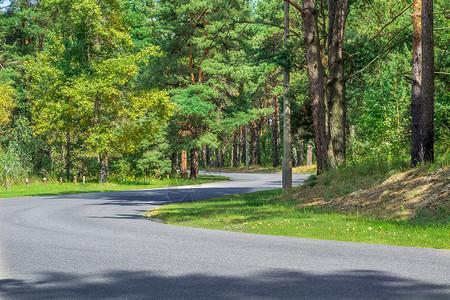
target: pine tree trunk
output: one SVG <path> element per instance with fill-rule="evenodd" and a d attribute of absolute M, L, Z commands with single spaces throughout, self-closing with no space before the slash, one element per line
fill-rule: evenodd
<path fill-rule="evenodd" d="M 250 145 L 251 153 L 250 158 L 251 156 L 250 163 L 252 166 L 257 164 L 257 160 L 256 157 L 257 153 L 256 144 L 256 130 L 255 126 L 253 122 L 251 122 L 248 127 L 250 131 Z"/>
<path fill-rule="evenodd" d="M 275 95 L 273 101 L 273 105 L 274 111 L 272 121 L 272 147 L 273 145 L 272 153 L 273 167 L 278 167 L 279 163 L 278 143 L 279 139 L 279 106 L 278 99 Z"/>
<path fill-rule="evenodd" d="M 174 152 L 174 154 L 173 152 L 171 157 L 172 165 L 172 173 L 176 173 L 176 171 L 178 168 L 178 152 Z"/>
<path fill-rule="evenodd" d="M 108 154 L 106 153 L 101 153 L 99 154 L 100 168 L 100 181 L 99 179 L 100 184 L 106 183 L 107 182 L 108 170 Z"/>
<path fill-rule="evenodd" d="M 298 158 L 299 156 L 298 164 L 299 166 L 303 166 L 304 164 L 304 144 L 301 133 L 301 129 L 299 132 L 300 139 L 299 144 L 299 153 Z"/>
<path fill-rule="evenodd" d="M 201 165 L 203 169 L 205 169 L 206 159 L 206 148 L 204 145 L 202 148 L 201 154 L 202 152 L 201 159 Z"/>
<path fill-rule="evenodd" d="M 191 149 L 191 164 L 190 179 L 194 179 L 194 180 L 198 179 L 199 167 L 199 149 L 197 148 L 193 148 L 195 149 Z"/>
<path fill-rule="evenodd" d="M 212 158 L 211 151 L 210 147 L 206 146 L 206 166 L 210 168 L 211 168 L 211 162 Z"/>
<path fill-rule="evenodd" d="M 291 191 L 292 187 L 292 161 L 291 152 L 292 148 L 291 125 L 291 118 L 290 99 L 288 98 L 288 94 L 290 83 L 290 70 L 285 65 L 284 72 L 284 76 L 283 109 L 283 150 L 282 173 L 282 186 L 283 194 L 287 194 Z M 289 41 L 289 33 L 288 31 L 290 22 L 289 19 L 289 3 L 285 0 L 284 3 L 284 40 L 285 48 Z"/>
<path fill-rule="evenodd" d="M 292 142 L 292 161 L 293 167 L 298 167 L 299 163 L 298 161 L 298 157 L 297 150 L 295 146 L 295 140 L 293 144 Z"/>
<path fill-rule="evenodd" d="M 224 141 L 220 150 L 220 163 L 219 167 L 222 168 L 224 167 L 225 163 L 225 158 L 226 148 L 225 141 Z"/>
<path fill-rule="evenodd" d="M 328 157 L 327 156 L 327 141 L 325 121 L 325 103 L 324 80 L 324 72 L 321 59 L 320 50 L 320 44 L 317 19 L 316 1 L 312 0 L 303 0 L 302 5 L 304 13 L 303 18 L 303 25 L 304 41 L 309 84 L 309 89 L 312 109 L 313 125 L 315 134 L 315 138 L 317 166 L 317 174 L 321 173 L 326 169 Z"/>
<path fill-rule="evenodd" d="M 237 129 L 233 132 L 232 141 L 232 152 L 231 167 L 237 167 L 238 163 L 237 164 L 238 158 L 237 160 L 238 155 L 238 151 L 237 136 Z"/>
<path fill-rule="evenodd" d="M 306 165 L 308 166 L 312 164 L 312 147 L 313 146 L 309 145 L 307 147 L 307 160 Z"/>
<path fill-rule="evenodd" d="M 329 18 L 328 39 L 328 59 L 329 79 L 327 85 L 328 123 L 328 161 L 329 167 L 334 168 L 345 162 L 346 157 L 345 140 L 345 127 L 346 111 L 345 88 L 343 49 L 343 42 L 348 5 L 347 0 L 328 0 L 328 14 Z"/>
<path fill-rule="evenodd" d="M 245 136 L 243 132 L 243 126 L 239 127 L 239 151 L 238 155 L 239 159 L 239 163 L 238 166 L 241 166 L 242 163 L 244 158 L 245 152 Z"/>
<path fill-rule="evenodd" d="M 219 168 L 220 164 L 220 152 L 219 148 L 216 148 L 215 151 L 215 167 L 218 168 Z"/>
<path fill-rule="evenodd" d="M 260 118 L 256 123 L 256 146 L 256 161 L 257 165 L 261 165 L 261 155 L 260 142 L 260 138 L 262 129 L 262 125 L 264 120 L 264 118 Z"/>
<path fill-rule="evenodd" d="M 422 162 L 434 162 L 434 125 L 433 121 L 434 117 L 434 61 L 433 28 L 433 0 L 414 0 L 413 21 L 413 54 L 412 77 L 412 100 L 411 104 L 412 130 L 411 165 L 413 167 Z"/>
<path fill-rule="evenodd" d="M 72 161 L 71 158 L 71 137 L 69 132 L 67 132 L 66 135 L 66 142 L 65 161 L 65 166 L 66 170 L 65 171 L 67 180 L 68 179 L 70 179 L 70 169 Z"/>

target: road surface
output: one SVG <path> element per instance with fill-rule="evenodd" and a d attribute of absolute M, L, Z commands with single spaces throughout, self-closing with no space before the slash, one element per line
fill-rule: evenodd
<path fill-rule="evenodd" d="M 8 199 L 0 199 L 0 299 L 450 299 L 450 251 L 443 250 L 387 246 L 225 232 L 168 225 L 146 220 L 141 216 L 143 212 L 158 206 L 174 202 L 198 200 L 229 194 L 275 188 L 281 186 L 281 174 L 244 174 L 220 172 L 225 176 L 232 177 L 232 181 L 198 186 L 151 190 Z M 294 174 L 294 183 L 300 183 L 307 176 Z"/>

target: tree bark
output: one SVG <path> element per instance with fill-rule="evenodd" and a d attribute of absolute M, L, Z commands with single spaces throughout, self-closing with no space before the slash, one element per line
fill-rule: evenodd
<path fill-rule="evenodd" d="M 302 128 L 300 128 L 298 132 L 299 138 L 300 139 L 299 144 L 299 166 L 303 166 L 304 164 L 304 145 L 302 133 Z"/>
<path fill-rule="evenodd" d="M 292 163 L 293 167 L 298 167 L 298 157 L 297 150 L 295 146 L 295 139 L 294 142 L 292 144 Z"/>
<path fill-rule="evenodd" d="M 202 153 L 201 158 L 201 165 L 203 169 L 205 169 L 206 157 L 206 148 L 204 145 L 202 148 L 201 155 Z"/>
<path fill-rule="evenodd" d="M 232 137 L 232 152 L 231 167 L 237 167 L 237 158 L 238 154 L 237 143 L 237 129 L 233 132 Z"/>
<path fill-rule="evenodd" d="M 219 148 L 216 148 L 215 151 L 215 167 L 218 168 L 220 167 L 220 152 Z"/>
<path fill-rule="evenodd" d="M 307 147 L 307 160 L 306 164 L 307 166 L 312 164 L 312 147 L 313 146 L 309 145 Z"/>
<path fill-rule="evenodd" d="M 278 141 L 279 139 L 279 108 L 278 97 L 274 95 L 273 102 L 273 106 L 274 110 L 272 120 L 272 142 L 273 148 L 272 152 L 273 158 L 272 156 L 273 162 L 273 167 L 278 167 L 279 163 Z"/>
<path fill-rule="evenodd" d="M 412 75 L 412 100 L 411 104 L 412 130 L 411 164 L 412 168 L 421 163 L 434 161 L 434 56 L 433 33 L 433 0 L 414 0 L 413 21 L 413 52 Z"/>
<path fill-rule="evenodd" d="M 284 87 L 283 98 L 283 150 L 282 173 L 282 186 L 283 194 L 287 194 L 291 191 L 292 187 L 292 162 L 291 153 L 292 149 L 291 124 L 291 118 L 290 99 L 288 98 L 288 94 L 290 83 L 290 71 L 287 65 L 284 69 L 284 78 L 283 83 Z M 284 3 L 284 43 L 286 48 L 289 41 L 289 27 L 290 23 L 289 16 L 289 3 L 285 0 Z"/>
<path fill-rule="evenodd" d="M 251 165 L 255 165 L 257 164 L 256 159 L 256 130 L 254 122 L 250 122 L 246 129 L 248 130 L 249 128 L 250 132 L 250 136 L 251 158 L 250 163 Z"/>
<path fill-rule="evenodd" d="M 174 152 L 174 154 L 173 152 L 171 157 L 172 165 L 172 173 L 176 173 L 176 171 L 178 167 L 178 152 Z"/>
<path fill-rule="evenodd" d="M 100 181 L 99 179 L 100 184 L 106 183 L 107 182 L 108 170 L 108 154 L 105 152 L 99 154 L 100 168 Z"/>
<path fill-rule="evenodd" d="M 66 169 L 65 171 L 67 180 L 68 179 L 70 179 L 70 168 L 72 163 L 71 154 L 71 139 L 70 132 L 67 132 L 66 135 L 66 143 L 65 160 L 65 164 Z"/>
<path fill-rule="evenodd" d="M 325 121 L 325 103 L 324 80 L 324 72 L 321 59 L 320 50 L 320 43 L 318 31 L 317 19 L 316 0 L 302 0 L 303 16 L 303 30 L 309 84 L 309 88 L 312 110 L 313 124 L 315 135 L 316 156 L 317 162 L 317 174 L 321 173 L 326 169 L 328 160 L 327 149 L 327 141 Z"/>
<path fill-rule="evenodd" d="M 345 140 L 346 99 L 345 98 L 345 82 L 343 52 L 343 43 L 348 6 L 348 0 L 328 0 L 328 17 L 329 21 L 328 36 L 328 62 L 329 78 L 327 84 L 328 123 L 328 167 L 335 168 L 339 165 L 345 162 L 346 157 Z"/>
<path fill-rule="evenodd" d="M 249 168 L 249 151 L 248 134 L 248 125 L 245 125 L 245 169 L 248 170 Z"/>
<path fill-rule="evenodd" d="M 198 179 L 199 167 L 199 149 L 197 148 L 193 148 L 195 149 L 191 149 L 191 166 L 190 175 L 190 179 L 194 179 L 194 180 Z"/>
<path fill-rule="evenodd" d="M 212 165 L 211 160 L 212 162 L 211 148 L 207 146 L 206 147 L 206 166 L 209 168 L 211 168 L 211 163 Z"/>

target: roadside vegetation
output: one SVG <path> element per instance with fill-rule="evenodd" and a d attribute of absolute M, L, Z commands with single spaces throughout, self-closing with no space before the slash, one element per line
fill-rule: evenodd
<path fill-rule="evenodd" d="M 132 190 L 149 189 L 176 186 L 194 185 L 215 182 L 226 181 L 230 178 L 222 176 L 200 175 L 198 180 L 185 179 L 177 177 L 158 179 L 137 180 L 110 182 L 102 184 L 89 182 L 84 184 L 80 183 L 75 184 L 66 182 L 61 185 L 55 180 L 48 182 L 45 186 L 43 183 L 36 180 L 27 187 L 25 184 L 13 185 L 11 186 L 9 191 L 3 188 L 0 191 L 0 198 L 8 198 L 34 196 L 60 195 L 65 194 L 118 191 Z"/>
<path fill-rule="evenodd" d="M 147 217 L 160 219 L 170 224 L 241 232 L 354 242 L 450 249 L 450 242 L 448 238 L 450 231 L 450 169 L 448 165 L 423 166 L 419 168 L 408 170 L 407 164 L 400 161 L 393 163 L 383 163 L 378 160 L 361 164 L 351 165 L 327 172 L 318 176 L 312 175 L 302 186 L 296 187 L 291 195 L 287 197 L 282 196 L 281 190 L 258 192 L 250 194 L 229 196 L 192 203 L 185 203 L 165 206 L 146 213 Z"/>

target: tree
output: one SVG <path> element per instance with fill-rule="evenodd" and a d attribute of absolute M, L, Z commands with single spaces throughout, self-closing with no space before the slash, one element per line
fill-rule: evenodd
<path fill-rule="evenodd" d="M 282 186 L 283 194 L 287 194 L 291 191 L 292 187 L 292 165 L 291 152 L 292 148 L 291 127 L 291 116 L 290 101 L 288 97 L 288 93 L 290 84 L 290 72 L 289 68 L 286 63 L 284 70 L 284 79 L 283 83 L 284 87 L 283 98 L 283 135 L 284 133 L 283 142 L 283 151 L 282 174 Z M 289 5 L 287 1 L 284 1 L 284 43 L 286 47 L 289 41 L 289 27 L 290 23 L 289 14 Z"/>
<path fill-rule="evenodd" d="M 413 37 L 414 35 L 413 50 L 412 79 L 412 99 L 411 104 L 412 132 L 411 165 L 413 167 L 420 163 L 429 162 L 434 162 L 434 54 L 433 31 L 433 0 L 415 0 L 413 14 Z"/>
<path fill-rule="evenodd" d="M 2 84 L 4 85 L 0 85 L 0 128 L 5 124 L 9 122 L 11 113 L 11 109 L 15 106 L 13 99 L 14 90 L 11 88 L 9 84 Z"/>
<path fill-rule="evenodd" d="M 170 116 L 172 108 L 167 92 L 156 90 L 137 90 L 133 87 L 132 80 L 138 73 L 138 64 L 158 54 L 154 46 L 147 46 L 137 53 L 131 53 L 132 45 L 129 34 L 120 19 L 120 3 L 115 1 L 106 2 L 84 1 L 49 1 L 45 3 L 52 6 L 59 18 L 50 38 L 48 51 L 37 54 L 36 59 L 30 60 L 28 64 L 30 80 L 29 89 L 34 99 L 34 116 L 37 132 L 45 134 L 56 133 L 56 140 L 64 139 L 67 144 L 66 159 L 66 172 L 69 173 L 71 160 L 70 153 L 73 138 L 80 140 L 86 149 L 98 153 L 100 164 L 99 173 L 100 183 L 106 182 L 108 173 L 108 158 L 111 153 L 133 153 L 143 138 L 149 138 L 157 132 L 160 125 Z"/>
<path fill-rule="evenodd" d="M 302 0 L 303 24 L 303 30 L 305 50 L 309 83 L 309 87 L 315 136 L 315 143 L 317 166 L 317 174 L 321 173 L 327 168 L 328 158 L 327 148 L 328 144 L 327 133 L 325 119 L 326 114 L 325 105 L 325 79 L 322 61 L 318 23 L 318 14 L 315 0 Z"/>

